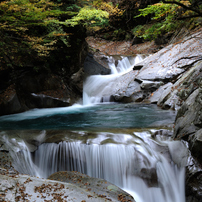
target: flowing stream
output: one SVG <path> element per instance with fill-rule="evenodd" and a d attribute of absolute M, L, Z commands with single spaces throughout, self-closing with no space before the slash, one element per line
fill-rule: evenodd
<path fill-rule="evenodd" d="M 0 117 L 0 137 L 10 151 L 13 158 L 13 163 L 15 167 L 19 172 L 39 177 L 46 178 L 55 172 L 63 170 L 78 171 L 93 177 L 101 178 L 105 179 L 130 193 L 137 202 L 185 202 L 185 174 L 186 148 L 180 141 L 172 141 L 172 138 L 168 134 L 172 134 L 171 127 L 175 117 L 175 112 L 169 110 L 165 111 L 160 109 L 154 105 L 140 104 L 127 104 L 109 103 L 110 97 L 107 96 L 109 91 L 116 85 L 115 79 L 130 69 L 136 63 L 141 60 L 141 56 L 131 59 L 123 58 L 116 67 L 112 57 L 110 59 L 110 67 L 113 74 L 105 76 L 98 75 L 87 78 L 84 85 L 84 96 L 83 100 L 84 106 L 79 104 L 69 107 L 49 109 L 36 109 L 18 114 L 4 116 Z M 157 130 L 161 128 L 167 128 L 160 132 Z M 100 101 L 105 103 L 100 105 Z M 165 135 L 162 131 L 166 131 Z"/>
<path fill-rule="evenodd" d="M 119 87 L 118 83 L 115 79 L 126 73 L 131 70 L 132 70 L 133 66 L 143 60 L 143 58 L 141 55 L 137 55 L 137 56 L 133 58 L 128 57 L 124 57 L 120 60 L 119 60 L 117 65 L 115 65 L 115 61 L 113 57 L 109 57 L 109 66 L 111 70 L 111 74 L 109 75 L 97 75 L 89 76 L 86 80 L 84 84 L 83 95 L 83 103 L 84 105 L 88 105 L 94 103 L 106 102 L 110 102 L 110 93 L 111 93 Z"/>

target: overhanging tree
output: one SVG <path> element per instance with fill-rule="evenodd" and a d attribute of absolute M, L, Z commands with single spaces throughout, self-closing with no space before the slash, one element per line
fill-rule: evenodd
<path fill-rule="evenodd" d="M 194 20 L 184 21 L 187 19 L 196 19 L 200 17 L 201 17 L 201 10 L 202 6 L 200 3 L 194 4 L 193 0 L 185 1 L 169 1 L 164 0 L 160 2 L 152 5 L 148 5 L 147 7 L 143 9 L 139 9 L 140 13 L 139 15 L 135 16 L 135 18 L 141 17 L 141 16 L 145 17 L 146 16 L 150 18 L 150 22 L 146 24 L 136 26 L 133 30 L 133 34 L 136 36 L 151 40 L 155 39 L 160 35 L 170 32 L 174 32 L 178 29 L 186 25 L 186 24 L 190 25 L 190 23 L 196 24 L 193 26 L 197 26 L 199 25 L 197 21 L 198 20 Z"/>
<path fill-rule="evenodd" d="M 185 9 L 185 10 L 189 10 L 194 12 L 195 13 L 191 15 L 186 17 L 187 18 L 198 17 L 202 17 L 202 1 L 198 0 L 181 1 L 177 1 L 173 0 L 174 1 L 168 0 L 162 0 L 163 3 L 168 4 L 175 4 Z"/>

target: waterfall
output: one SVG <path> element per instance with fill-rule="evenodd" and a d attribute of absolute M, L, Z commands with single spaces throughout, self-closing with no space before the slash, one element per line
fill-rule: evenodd
<path fill-rule="evenodd" d="M 134 65 L 142 61 L 143 59 L 144 58 L 140 55 L 135 56 L 137 57 L 121 57 L 121 60 L 118 60 L 118 64 L 116 66 L 116 62 L 112 55 L 108 58 L 109 64 L 108 62 L 109 67 L 111 70 L 111 74 L 109 75 L 97 75 L 89 76 L 84 83 L 83 88 L 83 105 L 89 105 L 93 103 L 108 102 L 112 101 L 111 96 L 116 89 L 116 78 L 126 73 L 132 69 Z"/>
<path fill-rule="evenodd" d="M 135 143 L 121 144 L 110 144 L 112 143 L 104 144 L 84 144 L 79 141 L 71 142 L 49 143 L 45 143 L 39 146 L 37 150 L 31 155 L 24 143 L 22 148 L 23 152 L 13 152 L 14 165 L 19 172 L 36 175 L 43 178 L 46 178 L 53 173 L 59 171 L 78 171 L 86 174 L 92 177 L 102 178 L 118 186 L 131 194 L 137 202 L 185 202 L 185 195 L 184 190 L 185 184 L 184 180 L 185 170 L 184 166 L 179 163 L 183 160 L 183 156 L 180 156 L 181 154 L 186 153 L 184 145 L 180 142 L 166 141 L 155 141 L 148 137 L 148 133 L 142 133 L 138 136 L 135 136 Z M 178 163 L 173 161 L 172 156 L 172 151 L 178 150 L 183 151 L 179 155 Z M 20 158 L 17 156 L 24 156 L 25 156 Z"/>

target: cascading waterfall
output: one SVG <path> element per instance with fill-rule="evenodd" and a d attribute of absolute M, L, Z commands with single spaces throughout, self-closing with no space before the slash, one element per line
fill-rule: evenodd
<path fill-rule="evenodd" d="M 186 149 L 182 142 L 165 140 L 152 140 L 150 132 L 136 132 L 132 135 L 126 134 L 109 134 L 114 137 L 113 143 L 106 143 L 109 138 L 102 135 L 97 138 L 101 141 L 97 143 L 94 138 L 85 144 L 78 140 L 82 134 L 78 133 L 78 138 L 72 139 L 67 135 L 65 141 L 58 143 L 45 143 L 41 144 L 45 139 L 46 132 L 42 133 L 43 138 L 36 141 L 41 145 L 36 149 L 25 141 L 12 138 L 10 139 L 6 137 L 6 133 L 2 132 L 3 140 L 13 159 L 13 164 L 18 172 L 44 178 L 46 178 L 55 172 L 67 170 L 70 171 L 78 171 L 86 174 L 92 177 L 102 178 L 118 186 L 133 195 L 136 202 L 185 202 L 185 164 L 181 163 L 186 154 Z M 130 70 L 136 64 L 142 60 L 141 55 L 135 58 L 131 59 L 127 57 L 123 57 L 116 66 L 113 57 L 109 57 L 109 64 L 112 74 L 103 76 L 97 75 L 88 77 L 84 84 L 83 101 L 84 106 L 94 103 L 109 102 L 112 89 L 116 92 L 116 78 Z M 80 105 L 67 108 L 53 109 L 42 109 L 23 113 L 18 116 L 12 115 L 4 118 L 5 120 L 10 121 L 18 120 L 23 122 L 25 119 L 30 121 L 42 117 L 50 122 L 52 116 L 56 114 L 56 119 L 52 119 L 57 126 L 59 120 L 65 120 L 62 118 L 63 112 L 67 119 L 61 125 L 74 123 L 72 116 L 75 120 L 78 128 L 86 124 L 86 117 L 90 118 L 79 108 L 86 108 Z M 98 112 L 94 109 L 92 113 L 88 108 L 88 114 L 93 113 L 97 122 L 93 126 L 103 124 L 97 118 L 96 113 L 105 121 L 106 116 L 113 120 L 114 113 L 111 118 L 105 110 Z M 143 115 L 138 118 L 130 117 L 129 121 L 137 122 L 140 128 L 141 119 L 147 115 Z M 116 114 L 116 119 L 124 118 L 124 113 L 128 114 L 128 109 L 122 114 Z M 122 128 L 131 128 L 134 124 L 129 126 L 122 122 Z M 152 113 L 152 120 L 156 121 Z M 134 114 L 140 113 L 134 110 Z M 41 125 L 37 121 L 35 125 Z M 116 112 L 120 110 L 114 109 Z M 106 140 L 105 143 L 101 142 Z"/>
<path fill-rule="evenodd" d="M 116 66 L 115 63 L 115 59 L 111 56 L 108 58 L 109 62 L 108 64 L 111 70 L 111 74 L 109 75 L 97 75 L 89 76 L 84 83 L 83 88 L 83 104 L 85 105 L 89 105 L 93 103 L 108 102 L 110 102 L 110 94 L 112 93 L 112 89 L 116 90 L 117 83 L 116 82 L 116 78 L 131 70 L 132 70 L 133 66 L 143 60 L 143 56 L 139 55 L 135 56 L 137 57 L 124 57 L 123 56 L 121 60 L 118 60 L 118 64 Z"/>
<path fill-rule="evenodd" d="M 103 178 L 120 187 L 131 194 L 137 202 L 185 202 L 184 183 L 185 168 L 182 165 L 173 163 L 172 152 L 169 152 L 169 148 L 180 149 L 184 154 L 185 148 L 181 142 L 176 145 L 171 141 L 155 141 L 150 138 L 147 133 L 142 132 L 142 133 L 134 138 L 135 143 L 125 144 L 112 144 L 110 143 L 102 145 L 98 144 L 84 144 L 79 141 L 71 142 L 49 143 L 45 143 L 39 146 L 37 150 L 31 155 L 24 142 L 23 147 L 23 152 L 13 152 L 14 166 L 21 172 L 38 176 L 39 177 L 46 178 L 54 172 L 67 170 L 70 171 L 78 171 L 86 174 L 92 177 Z M 182 161 L 183 157 L 179 156 L 179 162 Z M 22 142 L 20 142 L 20 146 L 22 146 Z"/>

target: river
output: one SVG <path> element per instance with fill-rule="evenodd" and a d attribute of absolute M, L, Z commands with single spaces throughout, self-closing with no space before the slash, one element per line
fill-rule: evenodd
<path fill-rule="evenodd" d="M 81 172 L 93 177 L 102 178 L 107 180 L 132 194 L 134 198 L 137 202 L 185 202 L 185 167 L 182 161 L 186 152 L 184 145 L 178 141 L 173 141 L 171 136 L 172 132 L 172 125 L 175 119 L 175 112 L 170 110 L 162 110 L 155 105 L 130 103 L 128 104 L 109 102 L 110 98 L 105 95 L 106 91 L 110 90 L 113 86 L 114 79 L 130 69 L 135 64 L 140 61 L 140 58 L 134 58 L 133 62 L 129 61 L 127 57 L 118 65 L 118 70 L 113 70 L 111 75 L 104 76 L 98 75 L 88 78 L 85 82 L 83 103 L 79 103 L 69 107 L 46 109 L 35 109 L 22 113 L 0 117 L 0 122 L 1 138 L 10 150 L 15 168 L 20 172 L 44 178 L 60 170 L 72 170 Z M 113 61 L 111 61 L 112 70 L 114 68 Z M 180 150 L 183 152 L 175 152 Z"/>

